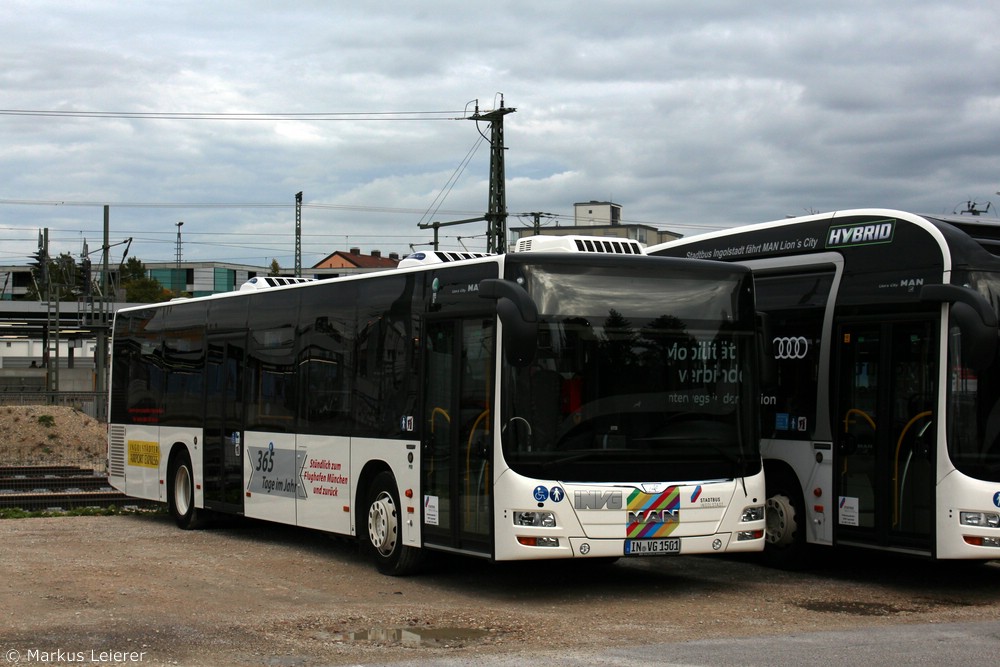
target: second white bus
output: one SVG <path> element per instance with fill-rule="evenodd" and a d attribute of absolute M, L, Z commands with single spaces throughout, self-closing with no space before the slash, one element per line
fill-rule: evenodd
<path fill-rule="evenodd" d="M 781 220 L 692 237 L 648 249 L 651 254 L 739 263 L 754 270 L 758 309 L 770 317 L 777 380 L 761 394 L 763 449 L 767 482 L 767 555 L 781 564 L 802 563 L 806 544 L 849 545 L 948 559 L 1000 559 L 1000 357 L 997 353 L 1000 295 L 1000 224 L 979 218 L 924 216 L 892 210 L 866 208 Z"/>

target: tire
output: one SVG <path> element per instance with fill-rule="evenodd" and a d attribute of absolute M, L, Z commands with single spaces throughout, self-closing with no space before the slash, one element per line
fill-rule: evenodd
<path fill-rule="evenodd" d="M 201 527 L 203 523 L 200 511 L 195 507 L 194 493 L 193 469 L 189 456 L 185 450 L 176 456 L 169 467 L 168 492 L 167 496 L 169 511 L 179 528 L 189 530 Z"/>
<path fill-rule="evenodd" d="M 805 514 L 802 496 L 795 478 L 787 474 L 778 473 L 768 476 L 765 518 L 766 519 L 764 561 L 769 565 L 784 569 L 798 569 L 805 566 L 807 546 L 805 538 Z"/>
<path fill-rule="evenodd" d="M 380 573 L 392 576 L 402 576 L 414 573 L 419 568 L 422 553 L 420 549 L 402 545 L 402 515 L 398 492 L 394 477 L 390 471 L 384 471 L 377 474 L 369 488 L 368 498 L 364 505 L 365 509 L 364 517 L 359 517 L 359 537 L 366 551 Z"/>

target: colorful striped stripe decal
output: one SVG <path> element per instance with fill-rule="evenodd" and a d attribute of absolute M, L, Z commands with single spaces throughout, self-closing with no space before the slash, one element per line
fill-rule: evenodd
<path fill-rule="evenodd" d="M 677 528 L 680 520 L 680 487 L 669 487 L 663 492 L 656 494 L 648 494 L 635 489 L 628 497 L 627 518 L 627 537 L 631 539 L 647 539 L 667 537 Z"/>

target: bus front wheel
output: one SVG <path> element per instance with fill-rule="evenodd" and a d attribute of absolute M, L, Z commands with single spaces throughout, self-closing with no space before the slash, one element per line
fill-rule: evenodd
<path fill-rule="evenodd" d="M 195 507 L 194 496 L 194 482 L 193 471 L 189 455 L 185 452 L 178 455 L 172 463 L 169 473 L 168 504 L 169 510 L 178 527 L 186 530 L 198 528 L 201 524 L 199 510 Z"/>
<path fill-rule="evenodd" d="M 801 494 L 797 488 L 797 482 L 788 479 L 787 475 L 777 475 L 774 484 L 768 484 L 766 504 L 766 522 L 764 560 L 770 565 L 783 568 L 795 568 L 804 566 L 806 546 L 804 524 L 805 516 Z"/>
<path fill-rule="evenodd" d="M 409 574 L 415 571 L 419 563 L 421 553 L 419 549 L 402 545 L 402 517 L 399 496 L 394 477 L 391 472 L 383 471 L 376 476 L 372 483 L 368 496 L 365 531 L 368 539 L 362 538 L 364 543 L 379 572 L 389 575 L 398 576 Z"/>

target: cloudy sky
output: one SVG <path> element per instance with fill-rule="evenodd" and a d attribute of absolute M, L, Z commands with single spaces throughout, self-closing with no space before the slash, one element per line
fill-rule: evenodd
<path fill-rule="evenodd" d="M 936 213 L 1000 206 L 1000 18 L 994 2 L 901 0 L 817 2 L 729 1 L 502 2 L 186 1 L 159 2 L 3 0 L 0 17 L 0 264 L 26 264 L 41 228 L 48 228 L 52 254 L 100 247 L 104 204 L 110 205 L 110 243 L 133 239 L 128 252 L 147 262 L 174 260 L 179 220 L 185 259 L 294 266 L 294 196 L 302 190 L 303 266 L 350 247 L 405 254 L 432 236 L 418 224 L 480 216 L 488 206 L 489 126 L 464 119 L 475 109 L 513 108 L 504 123 L 509 227 L 525 224 L 524 212 L 550 212 L 545 224 L 572 225 L 573 202 L 608 199 L 622 205 L 624 221 L 650 224 L 685 234 L 833 209 L 875 206 Z M 484 222 L 442 229 L 442 247 L 484 250 Z M 126 246 L 110 250 L 115 263 Z"/>

